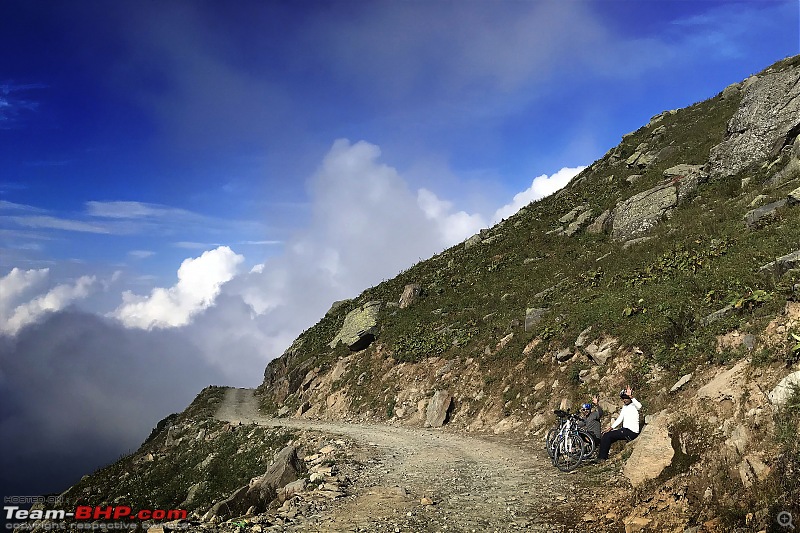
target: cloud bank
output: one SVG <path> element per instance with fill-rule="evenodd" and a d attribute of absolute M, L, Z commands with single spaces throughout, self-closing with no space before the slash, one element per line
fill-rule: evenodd
<path fill-rule="evenodd" d="M 47 292 L 27 301 L 23 302 L 25 296 L 32 290 L 43 285 L 47 280 L 49 273 L 49 268 L 23 271 L 15 267 L 10 273 L 0 279 L 0 334 L 14 335 L 24 327 L 37 321 L 48 313 L 56 312 L 68 306 L 73 302 L 88 297 L 96 281 L 95 276 L 82 276 L 72 284 L 66 283 L 57 285 Z"/>

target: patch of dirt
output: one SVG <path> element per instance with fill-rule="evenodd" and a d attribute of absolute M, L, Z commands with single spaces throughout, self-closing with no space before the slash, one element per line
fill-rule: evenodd
<path fill-rule="evenodd" d="M 565 531 L 581 520 L 580 516 L 573 516 L 569 510 L 578 507 L 577 473 L 564 474 L 553 467 L 539 442 L 514 442 L 504 437 L 479 437 L 456 434 L 444 428 L 429 429 L 297 419 L 276 419 L 260 415 L 252 389 L 229 389 L 216 417 L 221 420 L 236 423 L 289 427 L 348 437 L 358 444 L 351 457 L 360 465 L 346 496 L 332 501 L 329 508 L 294 526 L 296 531 L 517 531 Z M 618 530 L 616 525 L 603 530 Z"/>

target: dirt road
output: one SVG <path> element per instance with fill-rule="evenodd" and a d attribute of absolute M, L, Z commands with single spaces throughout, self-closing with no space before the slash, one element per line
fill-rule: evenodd
<path fill-rule="evenodd" d="M 306 530 L 331 531 L 555 531 L 568 529 L 562 524 L 572 521 L 559 510 L 571 507 L 568 502 L 575 502 L 573 477 L 555 470 L 538 443 L 518 444 L 503 439 L 468 436 L 441 429 L 429 429 L 296 419 L 273 419 L 259 414 L 252 389 L 229 389 L 216 417 L 220 420 L 309 430 L 350 438 L 369 454 L 359 458 L 362 468 L 350 489 L 348 497 L 337 500 L 330 510 L 320 517 L 313 528 L 306 524 Z M 420 505 L 423 497 L 433 500 L 434 505 Z"/>

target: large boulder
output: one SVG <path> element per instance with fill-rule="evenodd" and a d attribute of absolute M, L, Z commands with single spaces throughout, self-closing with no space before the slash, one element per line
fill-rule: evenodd
<path fill-rule="evenodd" d="M 655 416 L 642 430 L 640 434 L 633 442 L 633 450 L 623 469 L 624 474 L 635 488 L 648 480 L 657 478 L 671 463 L 675 453 L 672 444 L 667 425 L 667 416 L 662 412 Z"/>
<path fill-rule="evenodd" d="M 400 309 L 409 307 L 421 294 L 422 290 L 421 284 L 409 284 L 405 286 L 402 294 L 399 301 L 399 305 Z"/>
<path fill-rule="evenodd" d="M 425 427 L 441 427 L 446 422 L 452 402 L 452 397 L 447 390 L 440 390 L 435 392 L 434 396 L 430 401 L 427 408 Z"/>
<path fill-rule="evenodd" d="M 677 188 L 672 184 L 662 184 L 642 192 L 626 200 L 619 202 L 614 210 L 611 237 L 616 240 L 628 240 L 647 232 L 654 226 L 678 204 Z"/>
<path fill-rule="evenodd" d="M 790 133 L 797 124 L 800 116 L 800 69 L 792 68 L 777 72 L 766 73 L 756 78 L 749 79 L 745 84 L 740 106 L 728 123 L 726 140 L 711 149 L 709 157 L 710 172 L 713 177 L 723 177 L 736 174 L 754 163 L 773 158 L 782 147 L 793 142 Z"/>
<path fill-rule="evenodd" d="M 378 317 L 382 302 L 378 301 L 370 301 L 358 308 L 351 311 L 345 318 L 342 328 L 336 336 L 329 344 L 330 348 L 334 348 L 341 342 L 348 346 L 351 351 L 356 351 L 364 349 L 372 343 L 377 335 L 379 330 L 378 325 Z"/>

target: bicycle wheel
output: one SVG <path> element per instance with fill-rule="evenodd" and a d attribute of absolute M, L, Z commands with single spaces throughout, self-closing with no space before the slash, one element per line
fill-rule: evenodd
<path fill-rule="evenodd" d="M 555 451 L 555 444 L 558 437 L 560 427 L 552 427 L 548 432 L 546 438 L 546 449 L 548 454 L 551 459 L 553 459 Z"/>
<path fill-rule="evenodd" d="M 579 434 L 584 443 L 584 454 L 583 459 L 586 459 L 594 454 L 596 448 L 596 444 L 594 438 L 589 434 L 583 431 L 579 431 Z"/>
<path fill-rule="evenodd" d="M 553 461 L 554 465 L 560 470 L 565 472 L 570 471 L 577 467 L 581 462 L 584 456 L 584 443 L 582 438 L 574 433 L 567 436 L 560 438 L 555 448 L 555 455 Z"/>

